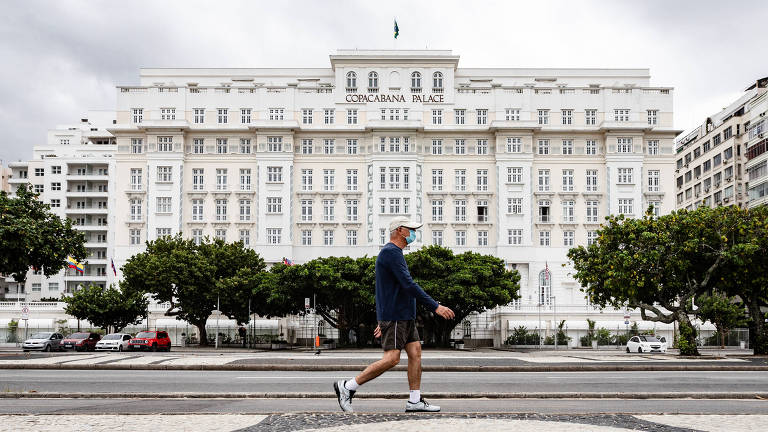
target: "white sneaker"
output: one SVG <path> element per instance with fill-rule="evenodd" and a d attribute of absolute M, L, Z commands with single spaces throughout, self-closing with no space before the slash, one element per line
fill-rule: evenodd
<path fill-rule="evenodd" d="M 340 380 L 334 383 L 334 389 L 337 396 L 338 401 L 339 405 L 344 412 L 353 412 L 352 403 L 352 398 L 355 392 L 350 390 L 346 389 L 345 384 L 345 380 Z"/>
<path fill-rule="evenodd" d="M 415 403 L 412 403 L 409 401 L 406 402 L 406 407 L 405 412 L 438 412 L 441 410 L 440 406 L 430 404 L 423 399 L 425 398 L 421 398 L 419 402 Z"/>

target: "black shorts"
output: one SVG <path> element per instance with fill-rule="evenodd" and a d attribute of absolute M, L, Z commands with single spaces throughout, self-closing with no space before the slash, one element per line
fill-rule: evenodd
<path fill-rule="evenodd" d="M 416 328 L 416 324 L 415 320 L 408 320 L 406 321 L 379 321 L 381 333 L 381 341 L 383 350 L 400 350 L 404 349 L 406 344 L 420 341 L 420 337 Z"/>

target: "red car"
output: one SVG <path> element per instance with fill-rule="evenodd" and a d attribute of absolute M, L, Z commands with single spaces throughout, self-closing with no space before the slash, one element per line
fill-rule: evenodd
<path fill-rule="evenodd" d="M 61 349 L 66 350 L 73 349 L 77 351 L 94 351 L 96 344 L 101 338 L 99 334 L 91 332 L 77 332 L 66 337 L 61 341 L 60 346 Z"/>
<path fill-rule="evenodd" d="M 130 340 L 130 344 L 129 346 L 131 350 L 147 350 L 156 351 L 160 350 L 171 351 L 171 341 L 166 331 L 143 331 L 138 333 L 135 337 Z"/>

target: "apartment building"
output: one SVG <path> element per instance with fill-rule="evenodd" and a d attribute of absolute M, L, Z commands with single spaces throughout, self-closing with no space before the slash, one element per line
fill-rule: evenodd
<path fill-rule="evenodd" d="M 747 109 L 749 113 L 748 122 L 744 124 L 747 131 L 746 144 L 746 161 L 745 166 L 747 173 L 749 206 L 751 207 L 768 204 L 768 154 L 765 150 L 768 146 L 768 140 L 766 116 L 768 112 L 768 96 L 765 90 L 768 78 L 763 78 L 746 90 L 750 91 L 753 87 L 758 89 L 758 94 L 748 102 Z"/>

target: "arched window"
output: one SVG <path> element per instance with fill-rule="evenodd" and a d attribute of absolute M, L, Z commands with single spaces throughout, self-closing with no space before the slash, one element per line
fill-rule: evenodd
<path fill-rule="evenodd" d="M 539 274 L 539 299 L 538 297 L 539 304 L 546 305 L 550 304 L 551 300 L 550 298 L 551 294 L 551 271 L 549 275 L 548 275 L 546 270 L 542 270 Z"/>
<path fill-rule="evenodd" d="M 370 93 L 375 91 L 372 91 L 373 90 L 377 91 L 379 86 L 378 83 L 378 73 L 373 71 L 368 74 L 368 85 Z"/>
<path fill-rule="evenodd" d="M 440 72 L 435 72 L 433 75 L 433 90 L 435 90 L 442 91 L 443 87 L 443 74 Z"/>
<path fill-rule="evenodd" d="M 466 338 L 470 338 L 472 337 L 471 328 L 471 322 L 470 320 L 466 320 L 462 322 L 463 332 L 463 337 Z"/>
<path fill-rule="evenodd" d="M 411 84 L 412 92 L 420 92 L 421 90 L 421 73 L 417 71 L 411 74 Z"/>
<path fill-rule="evenodd" d="M 317 323 L 317 333 L 322 337 L 326 337 L 326 324 L 324 320 L 319 320 Z"/>
<path fill-rule="evenodd" d="M 357 85 L 356 78 L 357 80 L 357 74 L 353 71 L 351 71 L 347 73 L 346 78 L 346 85 L 347 89 L 356 89 Z"/>

